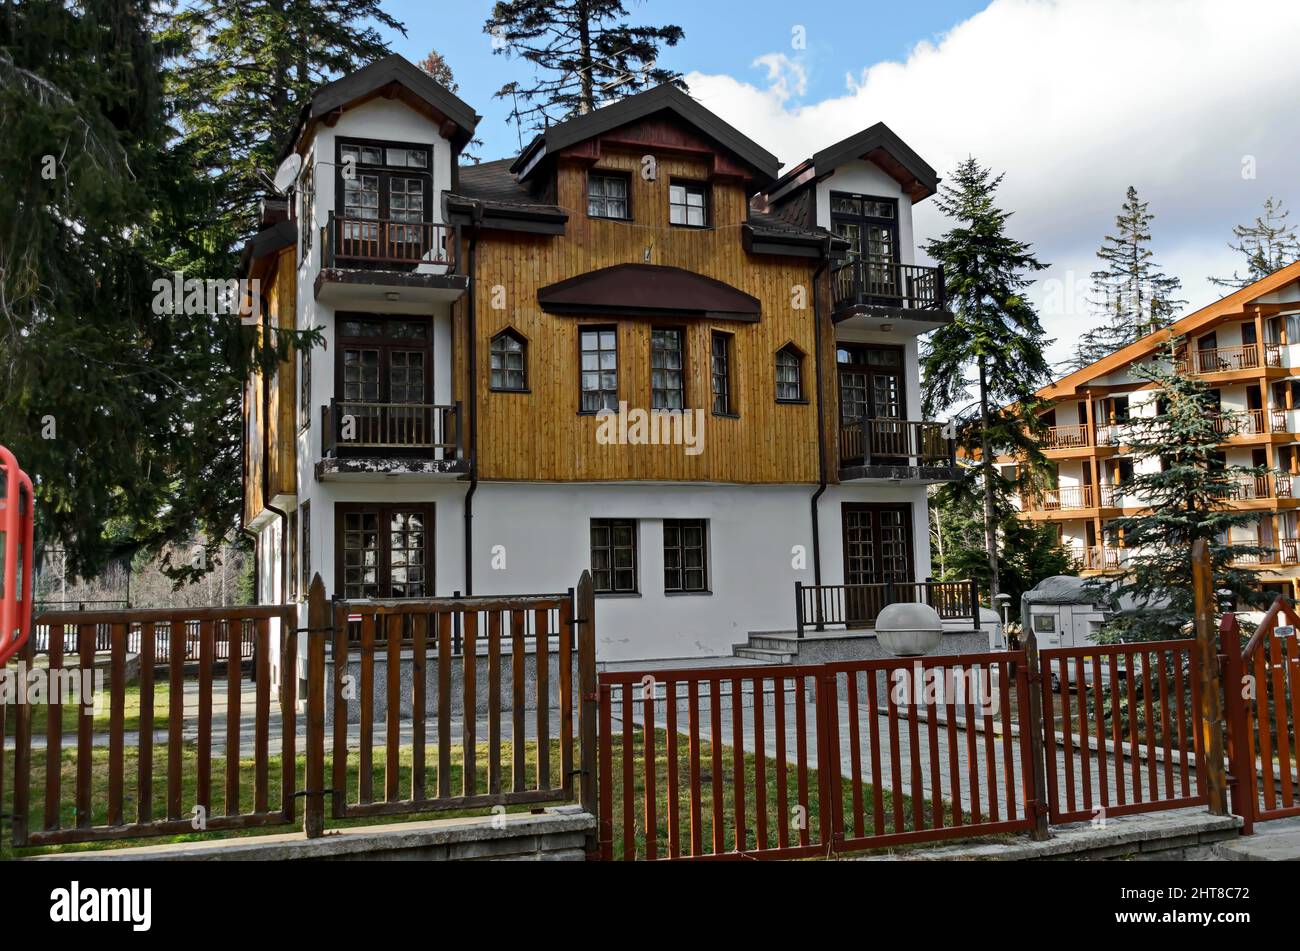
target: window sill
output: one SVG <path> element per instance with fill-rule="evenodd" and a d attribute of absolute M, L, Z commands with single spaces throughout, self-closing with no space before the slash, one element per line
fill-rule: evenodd
<path fill-rule="evenodd" d="M 588 214 L 587 216 L 589 220 L 598 221 L 608 221 L 624 223 L 630 223 L 635 220 L 631 217 L 619 217 L 595 215 Z"/>
<path fill-rule="evenodd" d="M 670 598 L 679 597 L 699 597 L 712 596 L 714 592 L 710 590 L 694 591 L 669 591 L 665 590 L 663 595 Z"/>
<path fill-rule="evenodd" d="M 489 387 L 489 392 L 495 393 L 514 394 L 529 394 L 532 392 L 530 388 L 509 388 Z"/>
<path fill-rule="evenodd" d="M 694 231 L 710 231 L 714 230 L 712 225 L 694 225 L 683 223 L 674 223 L 670 222 L 670 227 L 684 229 Z"/>
<path fill-rule="evenodd" d="M 642 597 L 641 592 L 596 592 L 594 596 L 598 599 L 638 599 Z"/>
<path fill-rule="evenodd" d="M 712 412 L 711 415 L 715 417 L 725 419 L 738 420 L 742 417 L 737 413 L 724 413 Z"/>
<path fill-rule="evenodd" d="M 775 402 L 779 405 L 809 405 L 809 400 L 805 399 L 776 399 Z"/>

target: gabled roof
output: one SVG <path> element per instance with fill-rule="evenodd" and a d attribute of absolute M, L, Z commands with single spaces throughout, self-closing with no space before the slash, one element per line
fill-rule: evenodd
<path fill-rule="evenodd" d="M 445 132 L 459 150 L 471 139 L 480 118 L 469 105 L 408 60 L 398 54 L 393 54 L 318 88 L 304 106 L 292 136 L 284 150 L 284 156 L 293 150 L 309 128 L 332 113 L 358 100 L 378 93 L 391 85 L 398 87 L 411 97 L 413 103 L 422 103 L 444 118 L 452 126 Z"/>
<path fill-rule="evenodd" d="M 583 115 L 579 115 L 551 127 L 534 138 L 509 169 L 521 179 L 525 179 L 547 158 L 566 148 L 658 113 L 666 112 L 674 115 L 738 158 L 755 172 L 757 185 L 761 187 L 776 179 L 781 165 L 777 158 L 671 84 L 664 84 Z"/>
<path fill-rule="evenodd" d="M 1155 352 L 1158 347 L 1170 339 L 1209 329 L 1222 319 L 1241 314 L 1247 306 L 1264 296 L 1300 279 L 1300 260 L 1174 322 L 1168 327 L 1149 334 L 1111 354 L 1062 378 L 1039 391 L 1037 395 L 1050 399 L 1060 399 L 1072 396 L 1097 377 L 1104 376 Z"/>
<path fill-rule="evenodd" d="M 870 161 L 879 166 L 906 190 L 915 204 L 937 191 L 939 179 L 934 169 L 881 121 L 871 126 L 820 151 L 791 169 L 767 189 L 767 199 L 775 203 L 801 186 L 824 177 L 845 163 L 856 160 Z"/>

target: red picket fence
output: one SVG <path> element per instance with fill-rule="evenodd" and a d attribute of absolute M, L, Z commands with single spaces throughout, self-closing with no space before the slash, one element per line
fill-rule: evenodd
<path fill-rule="evenodd" d="M 1053 824 L 1206 804 L 1207 800 L 1196 714 L 1200 703 L 1200 671 L 1193 639 L 1043 650 L 1041 654 L 1041 683 L 1048 803 Z"/>
<path fill-rule="evenodd" d="M 864 661 L 809 666 L 721 668 L 604 673 L 599 676 L 600 858 L 677 859 L 795 858 L 1032 829 L 1035 825 L 1037 796 L 1029 746 L 1012 740 L 1017 723 L 1033 723 L 1025 651 Z"/>

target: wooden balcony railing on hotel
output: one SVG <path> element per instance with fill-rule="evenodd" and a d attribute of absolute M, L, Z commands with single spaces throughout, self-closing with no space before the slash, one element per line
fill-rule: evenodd
<path fill-rule="evenodd" d="M 1286 432 L 1287 428 L 1286 412 L 1279 410 L 1252 409 L 1244 411 L 1229 411 L 1220 413 L 1214 417 L 1215 430 L 1221 435 L 1227 436 L 1248 435 L 1261 435 L 1273 432 Z"/>
<path fill-rule="evenodd" d="M 429 222 L 402 221 L 390 219 L 366 219 L 337 216 L 331 211 L 325 233 L 323 255 L 324 267 L 329 268 L 354 266 L 369 267 L 388 265 L 411 267 L 420 264 L 454 265 L 454 230 L 446 226 Z"/>
<path fill-rule="evenodd" d="M 1245 501 L 1275 499 L 1290 499 L 1294 497 L 1291 477 L 1284 473 L 1266 473 L 1239 479 L 1231 484 L 1219 487 L 1216 494 L 1229 501 Z"/>
<path fill-rule="evenodd" d="M 1084 570 L 1110 571 L 1120 569 L 1127 559 L 1128 550 L 1097 546 L 1090 546 L 1079 549 L 1074 549 L 1074 555 L 1080 562 Z"/>
<path fill-rule="evenodd" d="M 1083 424 L 1065 425 L 1051 427 L 1046 431 L 1040 448 L 1046 450 L 1073 449 L 1090 448 L 1090 443 L 1088 426 Z"/>
<path fill-rule="evenodd" d="M 1262 346 L 1255 344 L 1232 347 L 1206 349 L 1184 352 L 1175 359 L 1176 371 L 1186 374 L 1206 374 L 1242 370 L 1251 370 L 1263 367 L 1277 368 L 1283 365 L 1280 344 L 1268 343 Z"/>
<path fill-rule="evenodd" d="M 836 310 L 857 306 L 875 306 L 905 309 L 943 311 L 946 305 L 943 269 L 939 268 L 902 264 L 894 262 L 854 258 L 832 270 L 833 303 Z"/>
<path fill-rule="evenodd" d="M 1113 507 L 1115 503 L 1114 486 L 1103 485 L 1098 495 L 1093 485 L 1077 485 L 1042 490 L 1039 496 L 1030 500 L 1030 510 L 1043 512 L 1064 511 L 1093 508 L 1096 504 L 1094 500 L 1100 498 L 1101 507 Z"/>
<path fill-rule="evenodd" d="M 372 454 L 392 451 L 455 460 L 461 458 L 461 408 L 459 403 L 449 406 L 425 404 L 383 403 L 336 400 L 323 409 L 323 450 L 325 455 L 336 455 L 340 452 L 360 451 Z"/>
<path fill-rule="evenodd" d="M 892 419 L 866 419 L 842 423 L 840 434 L 840 454 L 842 466 L 872 466 L 955 467 L 955 442 L 944 435 L 944 425 L 936 422 L 912 421 Z"/>

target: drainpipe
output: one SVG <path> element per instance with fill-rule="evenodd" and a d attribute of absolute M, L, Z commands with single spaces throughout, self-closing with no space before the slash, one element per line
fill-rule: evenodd
<path fill-rule="evenodd" d="M 826 440 L 823 407 L 824 394 L 822 364 L 822 313 L 818 281 L 829 265 L 832 240 L 829 236 L 826 240 L 825 255 L 813 274 L 815 353 L 814 363 L 816 378 L 815 386 L 817 411 L 819 484 L 810 501 L 812 526 L 814 585 L 821 586 L 820 536 L 818 510 L 819 500 L 826 490 L 828 482 L 826 469 L 825 452 Z M 818 630 L 823 629 L 819 623 Z"/>
<path fill-rule="evenodd" d="M 466 330 L 467 334 L 467 383 L 465 404 L 468 408 L 469 487 L 464 501 L 464 595 L 469 596 L 474 593 L 472 564 L 473 550 L 472 522 L 473 518 L 473 502 L 478 486 L 477 463 L 476 291 L 477 276 L 476 271 L 478 228 L 482 219 L 481 204 L 474 202 L 468 258 L 468 278 Z"/>
<path fill-rule="evenodd" d="M 288 560 L 285 556 L 288 550 L 288 513 L 271 503 L 270 484 L 270 395 L 269 384 L 271 375 L 267 368 L 262 367 L 262 438 L 263 444 L 262 467 L 262 487 L 264 508 L 281 518 L 282 542 L 280 563 L 281 571 L 281 602 L 287 604 L 288 580 Z M 264 298 L 262 304 L 263 336 L 263 346 L 265 347 L 270 338 L 270 317 L 267 302 Z"/>

